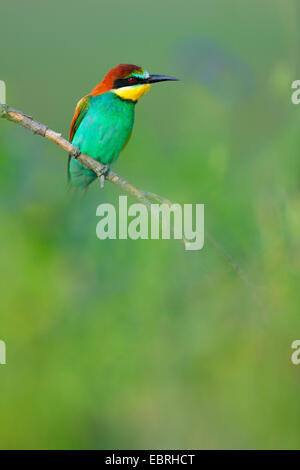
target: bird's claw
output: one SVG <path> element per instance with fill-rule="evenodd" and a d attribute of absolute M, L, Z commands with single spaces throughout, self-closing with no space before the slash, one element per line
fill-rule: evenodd
<path fill-rule="evenodd" d="M 100 181 L 100 185 L 103 190 L 104 187 L 105 177 L 109 170 L 109 165 L 104 165 L 100 172 L 98 176 L 99 176 Z"/>
<path fill-rule="evenodd" d="M 81 152 L 79 148 L 75 147 L 74 151 L 72 156 L 76 159 L 81 155 Z"/>

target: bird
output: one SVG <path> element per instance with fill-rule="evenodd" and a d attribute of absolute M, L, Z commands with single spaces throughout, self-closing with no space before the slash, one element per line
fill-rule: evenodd
<path fill-rule="evenodd" d="M 175 81 L 179 79 L 165 75 L 152 75 L 142 67 L 132 64 L 120 64 L 107 72 L 103 80 L 94 87 L 90 93 L 81 98 L 77 104 L 70 128 L 69 141 L 83 153 L 88 155 L 104 165 L 100 178 L 101 185 L 103 188 L 105 175 L 111 163 L 117 160 L 120 153 L 125 147 L 131 137 L 135 114 L 135 106 L 139 99 L 147 93 L 153 83 L 168 81 Z M 94 171 L 81 164 L 76 157 L 69 156 L 68 169 L 68 175 L 71 185 L 81 190 L 85 190 L 98 176 Z"/>

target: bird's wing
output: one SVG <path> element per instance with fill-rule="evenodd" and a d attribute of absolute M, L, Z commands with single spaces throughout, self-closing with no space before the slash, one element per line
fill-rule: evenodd
<path fill-rule="evenodd" d="M 70 129 L 69 141 L 71 142 L 82 120 L 86 114 L 90 103 L 91 95 L 86 95 L 78 102 L 75 111 L 71 124 Z"/>
<path fill-rule="evenodd" d="M 91 95 L 87 95 L 78 101 L 73 118 L 71 123 L 69 137 L 69 141 L 72 142 L 72 140 L 82 120 L 86 114 L 89 107 Z M 70 179 L 70 162 L 73 156 L 69 155 L 68 162 L 68 179 Z"/>

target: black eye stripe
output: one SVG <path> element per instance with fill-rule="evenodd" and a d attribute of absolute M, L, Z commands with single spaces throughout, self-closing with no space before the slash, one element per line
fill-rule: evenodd
<path fill-rule="evenodd" d="M 115 89 L 128 86 L 139 84 L 147 83 L 147 81 L 148 80 L 137 77 L 133 77 L 137 80 L 133 83 L 128 79 L 132 77 L 128 77 L 128 78 L 117 79 L 114 81 L 113 88 Z"/>

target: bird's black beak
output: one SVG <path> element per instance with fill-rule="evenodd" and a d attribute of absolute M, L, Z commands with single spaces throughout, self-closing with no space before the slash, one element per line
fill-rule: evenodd
<path fill-rule="evenodd" d="M 150 75 L 149 80 L 148 78 L 148 83 L 153 83 L 165 81 L 178 81 L 179 79 L 172 77 L 164 75 Z"/>

